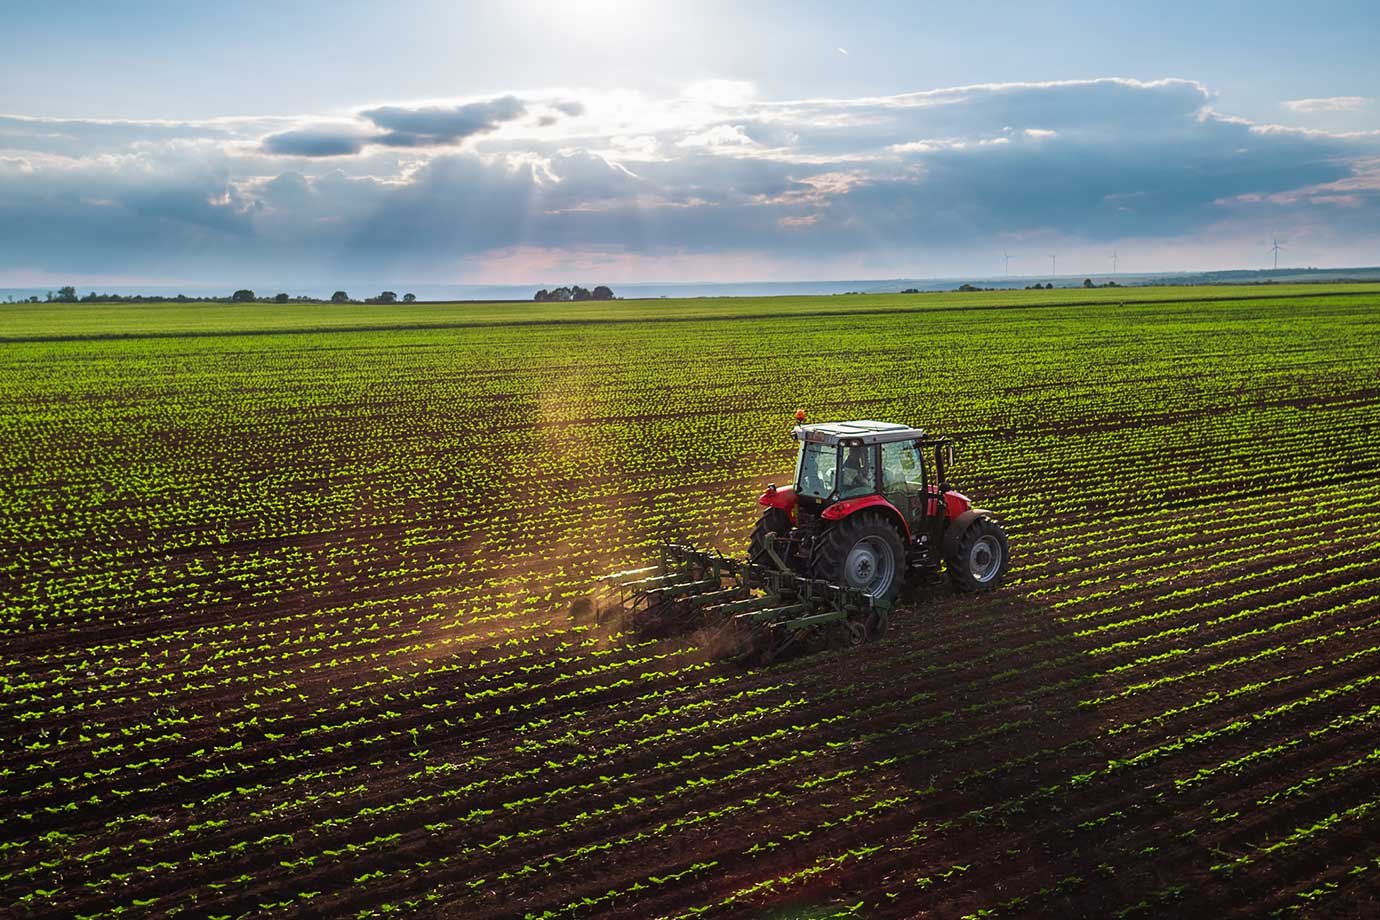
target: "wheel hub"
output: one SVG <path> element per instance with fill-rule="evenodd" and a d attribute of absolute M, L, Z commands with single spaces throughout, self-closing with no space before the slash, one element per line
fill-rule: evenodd
<path fill-rule="evenodd" d="M 871 581 L 876 565 L 875 555 L 864 544 L 860 544 L 850 553 L 849 564 L 850 581 L 856 585 L 865 585 Z"/>
<path fill-rule="evenodd" d="M 974 543 L 969 554 L 969 569 L 974 580 L 980 583 L 990 582 L 1000 570 L 1002 559 L 1001 549 L 995 538 L 990 535 L 985 535 Z"/>
<path fill-rule="evenodd" d="M 855 544 L 849 552 L 844 563 L 844 580 L 851 586 L 875 595 L 884 594 L 889 588 L 894 576 L 895 562 L 890 548 L 882 541 L 874 537 L 866 537 Z"/>

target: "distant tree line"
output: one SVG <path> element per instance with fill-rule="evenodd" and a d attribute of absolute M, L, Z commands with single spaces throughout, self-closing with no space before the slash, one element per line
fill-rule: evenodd
<path fill-rule="evenodd" d="M 48 291 L 45 299 L 35 295 L 16 301 L 23 303 L 82 303 L 105 302 L 142 303 L 192 303 L 196 302 L 217 303 L 239 303 L 268 302 L 282 304 L 292 303 L 377 304 L 415 303 L 417 299 L 413 293 L 404 293 L 400 301 L 396 292 L 384 291 L 374 297 L 366 298 L 362 301 L 354 300 L 344 291 L 336 291 L 327 299 L 278 293 L 271 297 L 261 298 L 251 289 L 239 289 L 227 297 L 174 295 L 124 295 L 92 292 L 79 297 L 74 286 L 64 286 L 55 291 Z M 8 302 L 15 303 L 14 298 L 10 295 Z"/>
<path fill-rule="evenodd" d="M 534 297 L 535 302 L 558 302 L 595 300 L 600 301 L 615 299 L 615 295 L 609 287 L 602 285 L 596 286 L 592 291 L 578 285 L 567 287 L 560 287 L 549 291 L 545 289 L 539 290 Z"/>

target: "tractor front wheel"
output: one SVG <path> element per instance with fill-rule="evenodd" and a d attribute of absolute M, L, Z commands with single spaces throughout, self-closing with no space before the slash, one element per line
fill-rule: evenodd
<path fill-rule="evenodd" d="M 756 564 L 771 566 L 776 565 L 767 550 L 769 533 L 783 538 L 788 535 L 791 529 L 791 521 L 787 512 L 779 508 L 772 507 L 765 510 L 760 517 L 751 535 L 748 551 L 749 561 Z"/>
<path fill-rule="evenodd" d="M 878 599 L 891 600 L 899 591 L 904 576 L 905 550 L 897 528 L 879 514 L 864 512 L 856 513 L 830 528 L 825 537 L 814 568 L 815 578 L 822 578 L 834 584 L 858 589 Z"/>
<path fill-rule="evenodd" d="M 1007 537 L 1000 524 L 989 518 L 979 517 L 970 524 L 960 537 L 945 561 L 951 581 L 961 591 L 973 593 L 993 590 L 1003 582 L 1009 567 L 1009 549 Z"/>

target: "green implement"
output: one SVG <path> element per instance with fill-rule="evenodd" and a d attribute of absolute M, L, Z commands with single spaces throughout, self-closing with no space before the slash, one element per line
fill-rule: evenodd
<path fill-rule="evenodd" d="M 617 599 L 615 605 L 600 605 L 601 616 L 616 615 L 635 630 L 647 635 L 664 636 L 706 629 L 733 635 L 735 647 L 746 649 L 744 657 L 767 663 L 792 650 L 825 644 L 854 645 L 885 633 L 891 606 L 889 599 L 875 597 L 858 588 L 838 585 L 785 570 L 773 564 L 757 564 L 678 544 L 662 544 L 658 565 L 606 575 L 601 581 Z"/>

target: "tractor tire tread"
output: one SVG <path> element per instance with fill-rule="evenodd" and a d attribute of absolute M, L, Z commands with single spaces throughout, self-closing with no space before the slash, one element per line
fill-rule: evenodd
<path fill-rule="evenodd" d="M 965 593 L 982 593 L 994 590 L 1001 585 L 1009 571 L 1010 561 L 1009 542 L 1003 527 L 996 519 L 989 517 L 979 517 L 971 523 L 960 536 L 952 552 L 944 561 L 950 580 L 956 589 Z M 995 575 L 985 582 L 979 581 L 974 577 L 967 564 L 974 545 L 986 535 L 992 535 L 1000 546 L 1002 555 L 1000 566 Z"/>
<path fill-rule="evenodd" d="M 748 549 L 748 558 L 751 563 L 771 565 L 773 560 L 766 551 L 766 537 L 773 532 L 779 536 L 787 536 L 791 529 L 791 522 L 788 513 L 780 508 L 770 507 L 763 511 L 751 534 Z"/>
<path fill-rule="evenodd" d="M 876 512 L 862 511 L 854 514 L 829 529 L 814 560 L 814 577 L 823 579 L 835 584 L 846 584 L 842 571 L 845 559 L 852 548 L 864 535 L 873 532 L 881 532 L 892 546 L 895 569 L 890 587 L 880 599 L 893 600 L 900 591 L 905 578 L 906 564 L 905 544 L 900 533 L 891 521 Z"/>

